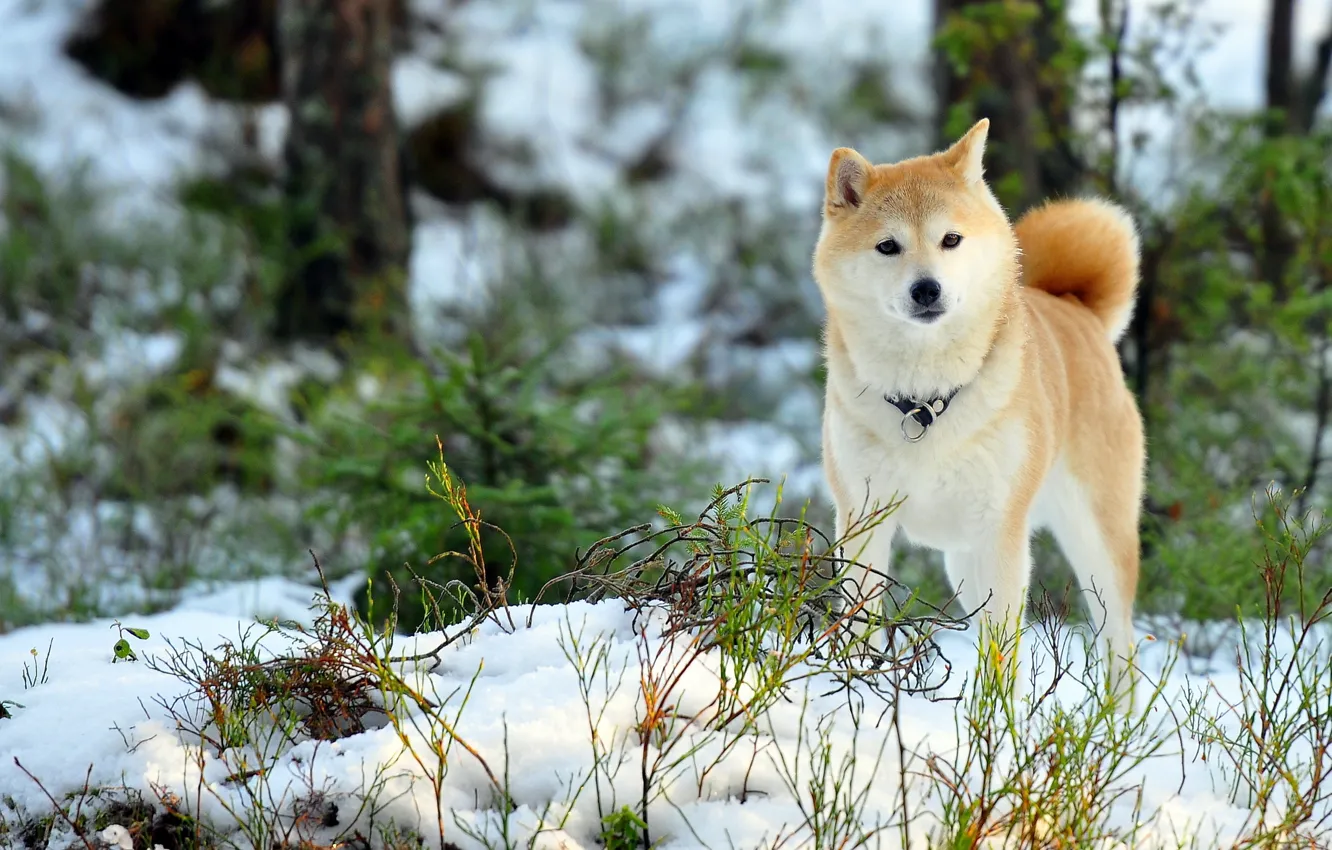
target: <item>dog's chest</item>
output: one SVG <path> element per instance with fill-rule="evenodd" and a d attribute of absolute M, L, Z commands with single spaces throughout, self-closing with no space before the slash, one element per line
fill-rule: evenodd
<path fill-rule="evenodd" d="M 839 476 L 851 504 L 843 507 L 855 511 L 859 503 L 886 505 L 896 499 L 904 500 L 891 517 L 914 543 L 940 549 L 966 548 L 987 536 L 1001 523 L 1026 451 L 1025 430 L 1019 422 L 995 422 L 978 429 L 965 427 L 967 423 L 947 419 L 955 412 L 950 410 L 917 443 L 908 442 L 901 434 L 898 415 L 885 414 L 878 423 L 861 418 L 854 424 L 835 415 L 830 423 L 829 437 Z"/>

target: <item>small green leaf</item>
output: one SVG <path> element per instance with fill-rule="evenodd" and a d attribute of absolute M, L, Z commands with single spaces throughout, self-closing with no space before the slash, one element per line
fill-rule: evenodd
<path fill-rule="evenodd" d="M 121 638 L 114 645 L 113 650 L 117 659 L 122 660 L 136 660 L 136 657 L 129 642 L 125 639 Z"/>
<path fill-rule="evenodd" d="M 137 638 L 141 640 L 146 640 L 150 638 L 150 633 L 147 629 L 137 628 L 126 628 L 125 631 Z"/>

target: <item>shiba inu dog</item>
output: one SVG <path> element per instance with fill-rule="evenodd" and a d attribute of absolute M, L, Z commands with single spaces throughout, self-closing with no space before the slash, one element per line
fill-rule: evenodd
<path fill-rule="evenodd" d="M 911 542 L 943 551 L 948 577 L 966 610 L 980 610 L 982 626 L 1001 617 L 1020 624 L 1031 568 L 1029 538 L 1035 528 L 1050 527 L 1085 591 L 1095 591 L 1088 609 L 1115 657 L 1127 658 L 1133 647 L 1132 609 L 1139 569 L 1139 518 L 1146 462 L 1142 421 L 1113 347 L 1131 321 L 1139 265 L 1136 227 L 1127 212 L 1107 201 L 1086 199 L 1047 203 L 1012 225 L 984 180 L 982 163 L 989 122 L 983 119 L 947 151 L 876 166 L 852 149 L 837 149 L 828 167 L 822 227 L 812 265 L 825 305 L 826 404 L 823 425 L 823 464 L 837 510 L 837 538 L 844 539 L 868 506 L 903 500 L 884 522 L 866 533 L 857 561 L 886 573 L 894 535 L 900 529 Z M 853 573 L 862 600 L 873 594 L 871 572 Z"/>

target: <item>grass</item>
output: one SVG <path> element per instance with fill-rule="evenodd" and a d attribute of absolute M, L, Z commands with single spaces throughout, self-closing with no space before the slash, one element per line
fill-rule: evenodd
<path fill-rule="evenodd" d="M 717 492 L 704 510 L 689 520 L 670 510 L 582 551 L 574 569 L 543 587 L 539 600 L 618 600 L 631 612 L 632 640 L 619 643 L 567 620 L 558 639 L 583 705 L 589 758 L 538 804 L 512 772 L 509 724 L 539 722 L 536 716 L 476 716 L 473 702 L 488 685 L 480 666 L 446 694 L 430 672 L 487 632 L 515 637 L 531 626 L 535 611 L 508 598 L 509 574 L 490 575 L 493 558 L 466 489 L 442 462 L 432 466 L 435 490 L 453 511 L 469 545 L 454 555 L 476 578 L 448 589 L 453 602 L 438 608 L 440 632 L 424 643 L 405 643 L 392 621 L 375 625 L 324 595 L 312 626 L 257 624 L 216 647 L 184 642 L 142 662 L 176 680 L 176 698 L 159 700 L 198 760 L 185 774 L 223 780 L 159 788 L 145 800 L 121 789 L 86 787 L 38 812 L 0 807 L 0 834 L 21 847 L 43 847 L 58 833 L 80 843 L 117 824 L 132 837 L 171 835 L 168 847 L 406 845 L 426 837 L 437 846 L 531 847 L 565 829 L 612 848 L 651 847 L 669 838 L 689 840 L 688 799 L 790 800 L 797 815 L 773 826 L 765 846 L 839 848 L 892 845 L 969 848 L 1001 844 L 1054 847 L 1159 846 L 1168 823 L 1143 792 L 1144 765 L 1198 758 L 1226 780 L 1226 797 L 1252 815 L 1233 835 L 1178 838 L 1177 846 L 1316 847 L 1332 838 L 1332 782 L 1328 781 L 1332 696 L 1327 630 L 1332 594 L 1309 593 L 1303 560 L 1319 535 L 1275 499 L 1260 517 L 1266 555 L 1252 575 L 1266 601 L 1244 625 L 1238 701 L 1212 688 L 1169 700 L 1165 684 L 1180 656 L 1180 643 L 1163 641 L 1157 662 L 1140 670 L 1139 704 L 1127 712 L 1078 631 L 1059 627 L 1054 616 L 1031 618 L 1021 635 L 997 634 L 971 658 L 945 656 L 940 636 L 967 624 L 902 593 L 883 613 L 828 604 L 846 563 L 837 555 L 849 541 L 830 541 L 801 517 L 752 516 L 750 482 Z M 367 766 L 357 787 L 323 785 L 312 765 L 336 757 L 338 742 L 370 734 L 388 735 L 395 753 Z M 903 710 L 924 700 L 955 716 L 955 746 L 935 745 L 906 731 Z M 429 806 L 407 823 L 393 806 L 412 787 Z M 498 747 L 473 744 L 467 730 L 499 722 L 505 730 Z M 875 645 L 855 636 L 854 618 L 870 619 L 889 639 Z M 1025 668 L 1005 662 L 1034 643 L 1042 663 Z M 890 805 L 874 793 L 880 787 L 897 789 Z"/>

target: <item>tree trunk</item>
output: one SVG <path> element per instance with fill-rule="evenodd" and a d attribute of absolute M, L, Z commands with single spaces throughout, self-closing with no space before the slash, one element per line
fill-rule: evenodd
<path fill-rule="evenodd" d="M 1293 126 L 1296 111 L 1295 84 L 1292 61 L 1295 0 L 1272 0 L 1269 17 L 1265 81 L 1266 106 L 1270 113 L 1266 127 L 1270 136 L 1282 135 Z"/>
<path fill-rule="evenodd" d="M 987 173 L 999 197 L 1015 214 L 1051 196 L 1071 194 L 1078 189 L 1086 170 L 1073 148 L 1072 112 L 1076 99 L 1079 65 L 1070 49 L 1073 43 L 1062 0 L 1036 0 L 1040 15 L 1018 24 L 1012 0 L 934 0 L 936 46 L 935 81 L 939 110 L 936 122 L 939 147 L 949 143 L 973 121 L 986 116 L 992 121 L 987 148 Z M 956 26 L 967 18 L 980 26 Z"/>
<path fill-rule="evenodd" d="M 277 300 L 277 337 L 330 342 L 349 334 L 379 333 L 402 337 L 407 333 L 406 274 L 410 233 L 401 162 L 400 139 L 391 96 L 392 21 L 390 0 L 279 0 L 278 38 L 282 57 L 282 95 L 291 119 L 284 152 L 290 241 L 295 260 Z"/>
<path fill-rule="evenodd" d="M 1313 65 L 1303 77 L 1298 74 L 1293 63 L 1295 0 L 1272 0 L 1269 12 L 1265 83 L 1267 117 L 1263 126 L 1267 137 L 1304 136 L 1311 132 L 1317 112 L 1327 92 L 1329 69 L 1332 65 L 1332 22 L 1316 46 Z M 1263 210 L 1262 223 L 1263 239 L 1262 252 L 1259 259 L 1262 275 L 1275 289 L 1280 299 L 1287 296 L 1287 269 L 1298 248 L 1294 237 L 1284 223 L 1270 198 L 1262 198 L 1260 202 Z"/>

